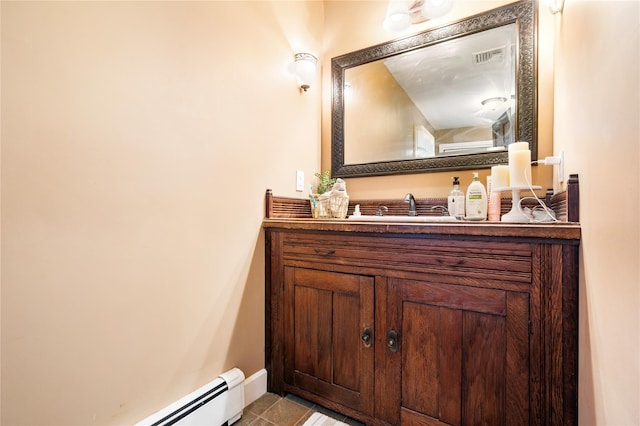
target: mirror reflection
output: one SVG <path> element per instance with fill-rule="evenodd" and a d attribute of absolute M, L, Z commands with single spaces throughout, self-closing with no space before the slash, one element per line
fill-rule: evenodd
<path fill-rule="evenodd" d="M 347 69 L 344 75 L 344 140 L 364 142 L 345 144 L 345 164 L 414 159 L 492 151 L 504 151 L 513 138 L 513 121 L 515 117 L 515 92 L 516 32 L 515 23 L 462 37 Z"/>
<path fill-rule="evenodd" d="M 507 162 L 506 145 L 516 141 L 529 141 L 532 156 L 537 156 L 535 1 L 524 0 L 417 34 L 332 58 L 332 176 L 337 177 L 351 177 L 485 168 Z"/>

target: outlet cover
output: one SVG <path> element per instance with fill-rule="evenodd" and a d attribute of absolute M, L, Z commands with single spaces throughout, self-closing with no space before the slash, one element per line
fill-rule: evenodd
<path fill-rule="evenodd" d="M 301 170 L 296 170 L 296 191 L 300 192 L 304 191 L 304 172 Z"/>

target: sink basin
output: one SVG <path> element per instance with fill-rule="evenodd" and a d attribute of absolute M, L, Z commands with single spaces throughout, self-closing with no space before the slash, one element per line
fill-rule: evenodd
<path fill-rule="evenodd" d="M 349 220 L 377 222 L 406 222 L 415 223 L 451 222 L 457 222 L 456 218 L 452 216 L 402 216 L 386 215 L 382 216 L 370 215 L 366 215 L 354 216 L 352 215 L 348 217 Z"/>

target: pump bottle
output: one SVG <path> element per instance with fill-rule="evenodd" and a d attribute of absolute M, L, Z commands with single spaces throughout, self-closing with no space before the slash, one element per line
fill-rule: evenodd
<path fill-rule="evenodd" d="M 460 220 L 463 220 L 465 215 L 465 197 L 464 192 L 460 190 L 458 176 L 453 176 L 453 188 L 450 192 L 450 194 L 448 197 L 448 211 L 450 216 L 453 216 Z"/>
<path fill-rule="evenodd" d="M 479 221 L 482 220 L 486 220 L 487 216 L 487 193 L 483 184 L 479 181 L 477 172 L 473 172 L 473 180 L 467 189 L 466 198 L 466 219 Z"/>

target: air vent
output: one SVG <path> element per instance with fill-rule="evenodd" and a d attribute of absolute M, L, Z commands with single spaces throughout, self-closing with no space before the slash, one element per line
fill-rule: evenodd
<path fill-rule="evenodd" d="M 501 48 L 497 48 L 491 49 L 486 51 L 473 53 L 473 63 L 477 65 L 483 64 L 494 63 L 499 63 L 503 61 L 504 57 L 504 47 L 499 47 Z"/>

